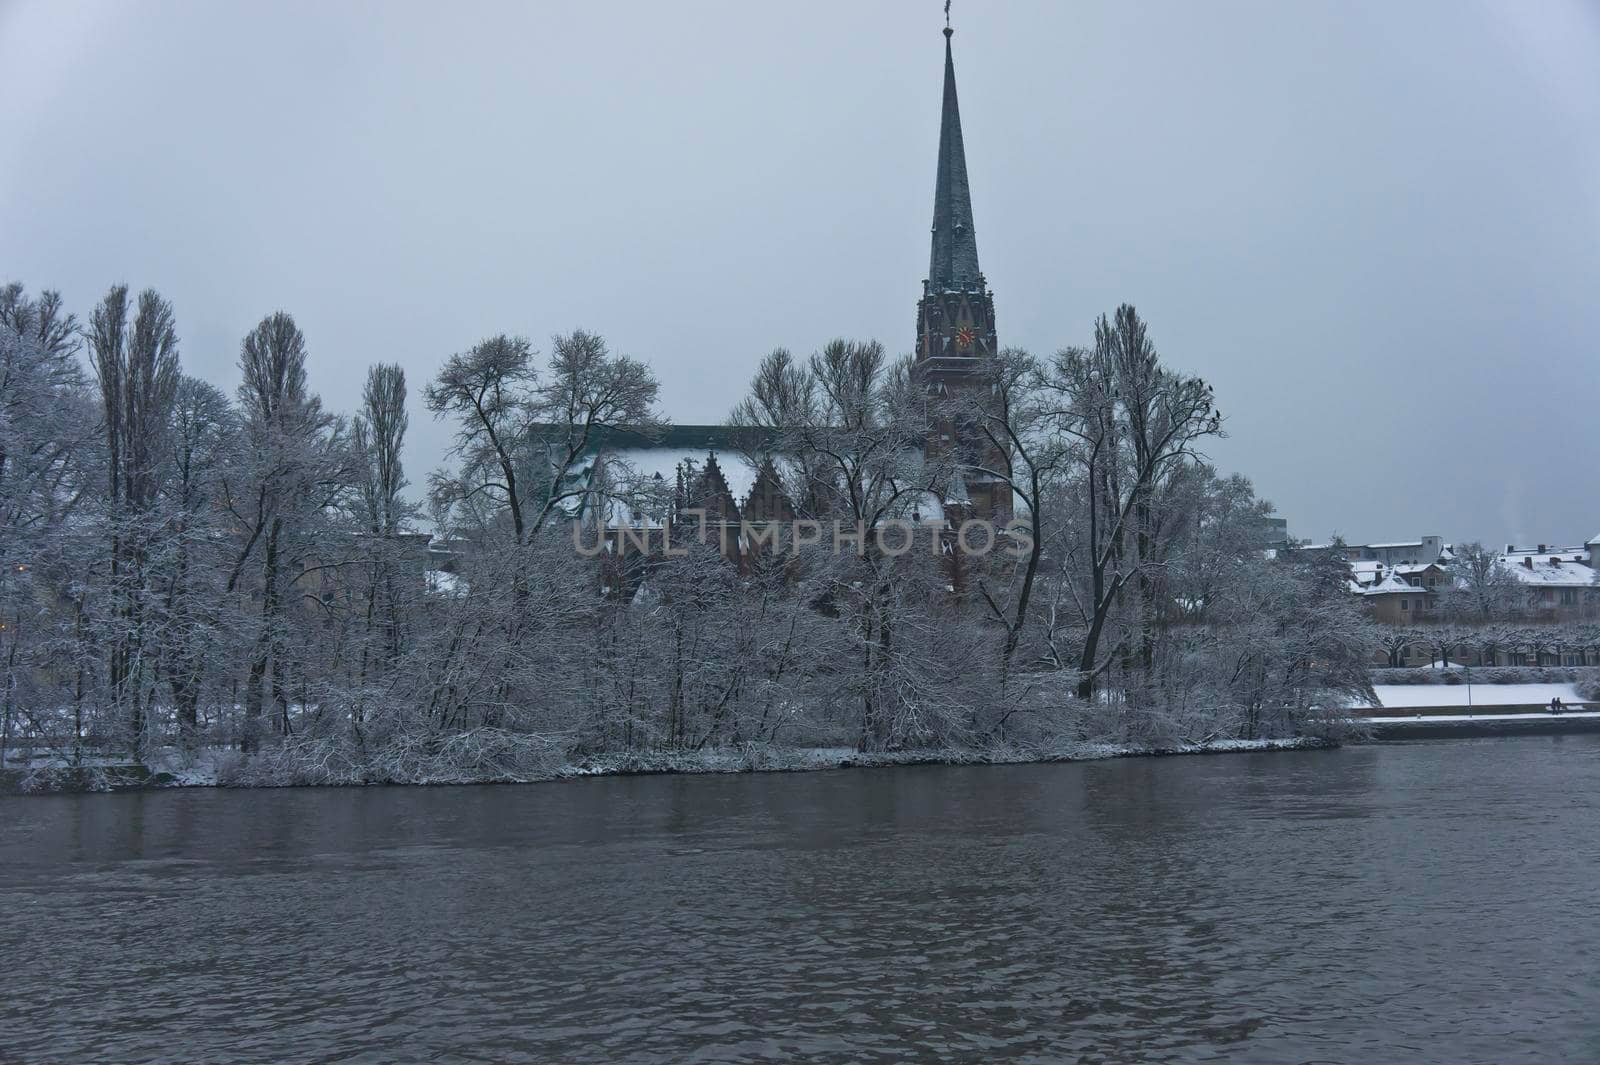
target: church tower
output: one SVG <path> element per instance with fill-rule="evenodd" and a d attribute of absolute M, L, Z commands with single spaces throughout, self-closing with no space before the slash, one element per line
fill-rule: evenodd
<path fill-rule="evenodd" d="M 953 31 L 947 24 L 943 32 L 946 38 L 942 115 L 937 164 L 929 273 L 918 305 L 915 371 L 929 398 L 930 413 L 953 400 L 988 392 L 992 359 L 998 352 L 992 296 L 979 266 L 951 46 Z M 988 518 L 1010 505 L 1009 492 L 969 469 L 952 493 L 956 500 L 968 492 L 974 515 Z M 934 454 L 969 443 L 968 432 L 944 411 L 932 415 L 927 449 Z"/>

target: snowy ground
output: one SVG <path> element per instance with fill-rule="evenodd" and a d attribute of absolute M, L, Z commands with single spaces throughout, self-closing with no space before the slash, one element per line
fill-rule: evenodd
<path fill-rule="evenodd" d="M 1571 683 L 1528 683 L 1519 684 L 1438 685 L 1434 684 L 1404 685 L 1378 685 L 1373 688 L 1383 708 L 1432 707 L 1504 706 L 1521 705 L 1546 706 L 1555 697 L 1570 705 L 1584 702 Z"/>
<path fill-rule="evenodd" d="M 1094 760 L 1122 757 L 1303 749 L 1322 746 L 1321 741 L 1308 738 L 1250 740 L 1219 739 L 1197 744 L 1151 747 L 1102 743 L 1083 743 L 1048 749 L 1022 748 L 978 751 L 956 750 L 918 750 L 862 754 L 851 748 L 754 749 L 701 752 L 641 752 L 599 757 L 565 769 L 560 776 L 582 776 L 639 773 L 708 773 L 766 771 L 798 771 L 860 767 L 932 764 L 1020 764 Z"/>
<path fill-rule="evenodd" d="M 1600 719 L 1600 711 L 1582 711 L 1578 712 L 1564 712 L 1559 715 L 1525 713 L 1486 713 L 1441 715 L 1437 714 L 1417 715 L 1413 717 L 1371 717 L 1363 719 L 1368 724 L 1376 725 L 1423 722 L 1432 723 L 1465 722 L 1523 721 L 1546 718 L 1558 721 Z"/>
<path fill-rule="evenodd" d="M 510 777 L 503 775 L 425 781 L 421 783 L 529 783 L 537 781 L 628 774 L 780 772 L 911 765 L 980 765 L 1045 763 L 1145 756 L 1310 749 L 1327 746 L 1322 740 L 1303 738 L 1244 740 L 1220 739 L 1198 744 L 1151 747 L 1087 742 L 1048 749 L 1012 748 L 982 751 L 926 750 L 863 754 L 851 748 L 747 748 L 682 752 L 660 751 L 620 752 L 566 764 L 537 775 Z M 241 756 L 231 751 L 204 751 L 189 759 L 173 750 L 152 756 L 150 769 L 158 775 L 153 786 L 178 787 L 218 787 L 229 765 L 237 765 Z M 55 788 L 37 781 L 23 790 L 117 790 L 92 779 L 86 784 L 60 783 Z M 419 783 L 407 780 L 374 780 L 369 783 Z M 12 764 L 10 773 L 26 776 L 26 771 Z M 45 763 L 34 763 L 35 771 L 51 768 Z"/>

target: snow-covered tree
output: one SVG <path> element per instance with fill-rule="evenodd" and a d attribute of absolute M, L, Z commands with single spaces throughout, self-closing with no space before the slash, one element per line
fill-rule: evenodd
<path fill-rule="evenodd" d="M 1445 566 L 1449 578 L 1442 596 L 1441 607 L 1452 618 L 1478 624 L 1509 619 L 1525 603 L 1525 593 L 1523 586 L 1501 560 L 1499 555 L 1476 541 L 1453 546 L 1453 557 Z"/>
<path fill-rule="evenodd" d="M 180 375 L 175 320 L 171 306 L 152 289 L 141 293 L 130 325 L 127 285 L 113 286 L 92 314 L 88 336 L 101 402 L 105 446 L 109 543 L 109 609 L 103 621 L 108 652 L 106 697 L 126 719 L 134 754 L 141 750 L 156 678 L 148 652 L 149 554 L 161 526 L 155 511 L 165 469 L 162 462 Z"/>
<path fill-rule="evenodd" d="M 248 748 L 258 742 L 267 698 L 277 709 L 273 725 L 282 734 L 290 730 L 291 685 L 297 678 L 291 641 L 306 634 L 303 609 L 290 614 L 291 603 L 316 610 L 324 607 L 314 585 L 337 576 L 337 567 L 352 563 L 338 541 L 317 537 L 350 488 L 353 473 L 343 420 L 327 412 L 307 386 L 305 338 L 291 316 L 281 310 L 263 319 L 241 344 L 240 364 L 243 380 L 238 393 L 244 451 L 222 482 L 224 505 L 237 525 L 235 552 L 226 587 L 229 594 L 259 597 L 259 610 L 251 610 L 250 597 L 236 599 L 243 631 L 251 632 L 243 708 L 245 716 L 243 741 Z"/>
<path fill-rule="evenodd" d="M 408 483 L 404 476 L 402 451 L 409 420 L 405 407 L 407 391 L 404 369 L 397 364 L 377 364 L 369 368 L 363 391 L 361 411 L 352 422 L 352 439 L 360 474 L 360 493 L 366 525 L 374 535 L 394 535 L 411 513 L 402 493 Z"/>
<path fill-rule="evenodd" d="M 432 477 L 432 496 L 441 514 L 482 526 L 509 520 L 514 543 L 521 544 L 540 533 L 571 501 L 586 494 L 590 487 L 575 475 L 594 452 L 607 428 L 648 429 L 659 422 L 654 408 L 659 387 L 649 366 L 629 357 L 611 353 L 602 337 L 581 331 L 555 337 L 552 353 L 543 372 L 535 365 L 533 348 L 526 338 L 498 335 L 448 359 L 425 393 L 428 408 L 438 417 L 454 417 L 457 425 L 453 453 L 460 461 L 459 470 Z"/>
<path fill-rule="evenodd" d="M 103 480 L 94 407 L 76 357 L 79 345 L 76 320 L 64 311 L 58 294 L 49 292 L 30 298 L 19 283 L 0 286 L 0 762 L 4 762 L 14 737 L 23 732 L 35 737 L 67 733 L 72 723 L 58 714 L 84 711 L 82 700 L 75 698 L 74 683 L 83 643 L 73 638 L 73 620 L 83 599 L 83 574 L 91 563 L 83 536 L 75 533 Z M 67 755 L 82 752 L 75 740 Z"/>
<path fill-rule="evenodd" d="M 157 544 L 158 612 L 160 623 L 161 669 L 170 692 L 181 744 L 188 748 L 198 742 L 200 702 L 209 675 L 219 674 L 218 661 L 226 642 L 222 624 L 226 603 L 223 587 L 228 565 L 227 532 L 219 507 L 224 473 L 230 462 L 239 460 L 236 443 L 238 420 L 226 396 L 212 384 L 184 375 L 177 384 L 167 441 L 163 534 Z"/>
<path fill-rule="evenodd" d="M 1146 743 L 1333 730 L 1338 707 L 1360 697 L 1380 637 L 1345 590 L 1346 566 L 1333 554 L 1262 551 L 1257 530 L 1269 510 L 1243 478 L 1218 476 L 1197 450 L 1220 426 L 1207 385 L 1163 367 L 1131 307 L 1099 321 L 1093 346 L 1041 361 L 1007 350 L 980 386 L 950 398 L 929 394 L 910 364 L 870 341 L 835 340 L 805 360 L 778 349 L 764 360 L 734 416 L 752 461 L 776 478 L 801 523 L 771 545 L 698 543 L 694 469 L 649 502 L 672 517 L 673 552 L 638 557 L 622 593 L 606 565 L 572 550 L 569 525 L 597 495 L 641 502 L 623 478 L 613 484 L 596 460 L 620 429 L 649 434 L 660 426 L 652 371 L 584 331 L 557 337 L 546 360 L 519 338 L 496 336 L 449 360 L 425 391 L 429 410 L 454 422 L 456 468 L 430 480 L 450 572 L 433 572 L 404 494 L 405 378 L 397 365 L 374 366 L 350 426 L 309 390 L 307 341 L 288 313 L 268 315 L 242 340 L 236 398 L 180 372 L 173 310 L 157 295 L 112 288 L 82 331 L 56 295 L 0 287 L 0 754 L 26 742 L 81 761 L 89 750 L 238 744 L 238 778 L 267 781 L 455 780 L 526 776 L 574 758 L 773 746 L 969 748 L 1110 739 Z M 1441 661 L 1478 648 L 1555 660 L 1600 642 L 1596 629 L 1504 624 L 1463 634 L 1446 625 L 1422 634 Z M 961 557 L 950 519 L 971 504 L 963 489 L 986 481 L 1010 497 L 1028 551 Z"/>
<path fill-rule="evenodd" d="M 1057 432 L 1072 442 L 1074 493 L 1062 501 L 1058 524 L 1062 532 L 1051 548 L 1081 629 L 1078 695 L 1090 698 L 1097 678 L 1117 658 L 1135 654 L 1146 670 L 1152 665 L 1148 617 L 1156 602 L 1153 567 L 1158 564 L 1163 496 L 1197 459 L 1200 441 L 1221 433 L 1221 418 L 1215 407 L 1212 390 L 1203 380 L 1163 367 L 1144 323 L 1132 306 L 1124 305 L 1096 323 L 1094 344 L 1088 349 L 1065 349 L 1055 357 L 1042 383 Z M 1109 654 L 1101 646 L 1130 590 L 1138 592 L 1138 613 L 1123 619 L 1124 631 Z"/>
<path fill-rule="evenodd" d="M 942 567 L 925 561 L 932 547 L 943 551 L 940 531 L 917 533 L 921 547 L 904 552 L 905 531 L 890 523 L 934 521 L 950 492 L 954 457 L 924 451 L 927 413 L 923 393 L 914 383 L 909 360 L 891 361 L 878 341 L 834 340 L 800 366 L 782 349 L 769 355 L 758 370 L 749 395 L 734 413 L 735 423 L 770 429 L 770 451 L 802 520 L 859 537 L 838 554 L 818 549 L 812 566 L 828 576 L 827 601 L 849 618 L 852 642 L 848 685 L 860 707 L 858 745 L 864 750 L 894 745 L 924 731 L 933 708 L 920 699 L 908 674 L 917 649 L 928 647 L 903 630 L 944 583 Z"/>
<path fill-rule="evenodd" d="M 1045 368 L 1022 349 L 1005 349 L 998 354 L 986 389 L 973 390 L 952 400 L 954 423 L 971 427 L 970 439 L 959 459 L 964 467 L 1006 486 L 1012 501 L 1011 512 L 995 515 L 1002 523 L 1014 518 L 1021 524 L 1009 537 L 1019 551 L 992 552 L 976 567 L 975 586 L 991 620 L 1004 628 L 1000 657 L 1001 692 L 1008 688 L 1014 658 L 1028 624 L 1035 615 L 1033 597 L 1049 532 L 1047 522 L 1059 496 L 1068 490 L 1073 453 L 1070 441 L 1056 430 L 1056 412 L 1044 383 Z"/>
<path fill-rule="evenodd" d="M 1184 694 L 1191 701 L 1197 696 L 1213 704 L 1224 714 L 1219 724 L 1243 739 L 1337 727 L 1347 704 L 1373 699 L 1369 676 L 1376 630 L 1347 592 L 1344 561 L 1325 551 L 1293 551 L 1246 566 L 1230 586 L 1211 625 L 1194 684 Z"/>

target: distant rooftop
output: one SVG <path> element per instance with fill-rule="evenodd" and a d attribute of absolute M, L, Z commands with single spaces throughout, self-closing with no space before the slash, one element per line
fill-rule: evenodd
<path fill-rule="evenodd" d="M 1538 557 L 1529 555 L 1502 556 L 1503 567 L 1524 584 L 1537 585 L 1558 585 L 1574 587 L 1589 586 L 1595 584 L 1595 571 L 1582 562 L 1564 560 L 1559 562 L 1541 561 Z"/>
<path fill-rule="evenodd" d="M 595 432 L 590 444 L 593 450 L 640 449 L 658 448 L 667 450 L 702 449 L 709 451 L 765 451 L 774 444 L 776 433 L 770 429 L 707 424 L 672 424 L 658 428 L 600 427 Z M 547 430 L 559 433 L 566 431 L 564 426 L 534 426 L 533 433 Z"/>

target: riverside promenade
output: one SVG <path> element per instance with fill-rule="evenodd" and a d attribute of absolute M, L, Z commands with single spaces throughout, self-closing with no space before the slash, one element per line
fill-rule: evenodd
<path fill-rule="evenodd" d="M 1561 713 L 1552 713 L 1546 705 L 1493 705 L 1476 708 L 1456 706 L 1390 708 L 1374 708 L 1361 720 L 1378 740 L 1398 740 L 1488 736 L 1551 735 L 1600 732 L 1600 703 L 1569 703 Z"/>

